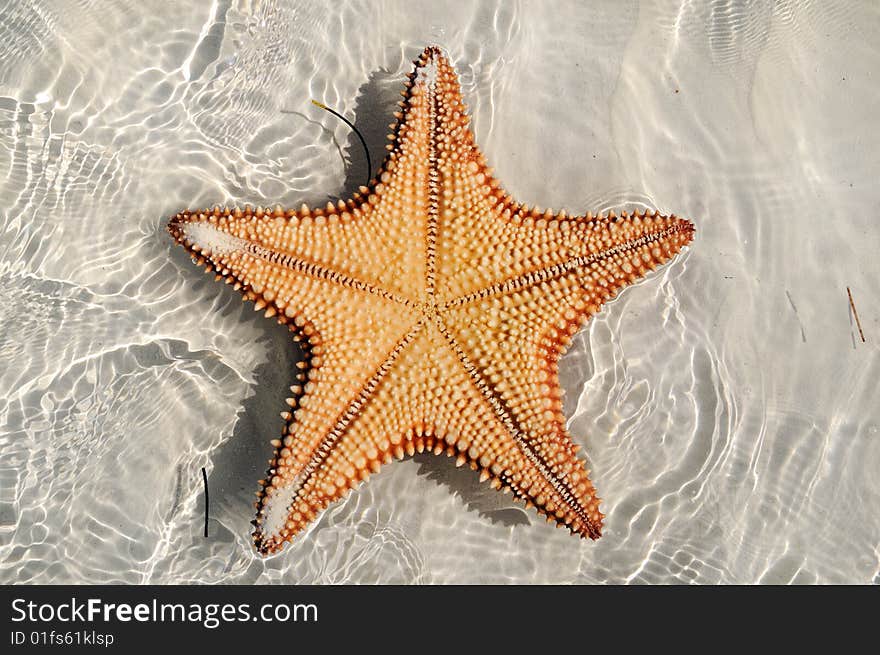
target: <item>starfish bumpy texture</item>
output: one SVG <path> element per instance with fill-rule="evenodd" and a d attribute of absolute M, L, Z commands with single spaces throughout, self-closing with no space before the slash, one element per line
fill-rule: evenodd
<path fill-rule="evenodd" d="M 260 554 L 277 552 L 326 508 L 392 460 L 427 451 L 453 456 L 458 465 L 468 465 L 495 489 L 505 490 L 573 533 L 595 539 L 601 534 L 603 516 L 594 487 L 565 426 L 557 364 L 575 332 L 620 290 L 671 258 L 693 238 L 694 226 L 686 220 L 649 211 L 618 216 L 572 216 L 515 203 L 497 182 L 474 141 L 456 73 L 440 49 L 429 46 L 418 59 L 406 85 L 385 162 L 375 180 L 349 200 L 322 209 L 220 208 L 180 212 L 170 220 L 169 231 L 201 265 L 238 289 L 262 311 L 290 327 L 301 338 L 307 357 L 285 414 L 286 423 L 258 497 L 254 541 Z"/>

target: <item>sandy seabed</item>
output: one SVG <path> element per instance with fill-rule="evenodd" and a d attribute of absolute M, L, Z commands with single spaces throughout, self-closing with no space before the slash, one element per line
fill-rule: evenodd
<path fill-rule="evenodd" d="M 0 578 L 3 583 L 309 583 L 337 582 L 440 583 L 880 583 L 880 441 L 877 389 L 880 322 L 877 210 L 880 205 L 879 69 L 880 6 L 871 2 L 554 3 L 526 2 L 160 2 L 149 0 L 77 8 L 64 3 L 9 3 L 0 24 Z M 699 228 L 690 252 L 609 304 L 576 338 L 561 367 L 570 432 L 585 449 L 607 519 L 601 541 L 576 540 L 479 483 L 475 474 L 427 454 L 386 467 L 278 556 L 261 560 L 250 546 L 252 500 L 275 438 L 297 351 L 286 329 L 255 315 L 230 289 L 199 273 L 163 231 L 167 216 L 182 208 L 224 204 L 325 204 L 362 185 L 366 158 L 348 127 L 309 103 L 313 97 L 353 119 L 378 163 L 404 76 L 426 43 L 444 46 L 459 71 L 477 140 L 507 190 L 521 201 L 577 213 L 650 207 L 691 218 Z M 210 538 L 204 539 L 202 467 L 207 469 L 211 494 Z M 864 343 L 853 318 L 847 288 L 859 313 Z"/>

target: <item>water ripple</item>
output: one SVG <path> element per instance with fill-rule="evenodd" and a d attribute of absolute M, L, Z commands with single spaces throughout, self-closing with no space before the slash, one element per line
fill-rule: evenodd
<path fill-rule="evenodd" d="M 880 206 L 876 128 L 879 10 L 872 4 L 746 0 L 674 3 L 520 3 L 244 2 L 52 3 L 27 0 L 0 9 L 0 537 L 0 582 L 79 583 L 879 583 L 880 423 L 876 401 L 878 313 L 875 208 Z M 237 293 L 199 273 L 163 231 L 165 218 L 182 207 L 217 203 L 311 205 L 346 196 L 364 182 L 366 160 L 348 127 L 309 104 L 312 97 L 351 117 L 363 134 L 374 163 L 381 160 L 402 77 L 426 43 L 443 45 L 458 67 L 477 140 L 508 190 L 521 201 L 575 212 L 657 207 L 693 218 L 699 230 L 690 252 L 613 302 L 579 335 L 560 366 L 568 428 L 585 452 L 608 518 L 601 541 L 574 540 L 441 457 L 425 455 L 390 466 L 327 512 L 281 555 L 262 560 L 253 551 L 249 534 L 255 480 L 262 476 L 298 351 L 287 333 L 242 304 Z M 867 340 L 862 344 L 852 326 L 846 287 L 853 292 Z M 206 540 L 201 467 L 207 470 L 212 501 Z"/>

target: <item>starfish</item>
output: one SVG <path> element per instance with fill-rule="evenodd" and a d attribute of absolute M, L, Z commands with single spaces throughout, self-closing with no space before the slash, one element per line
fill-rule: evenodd
<path fill-rule="evenodd" d="M 180 212 L 170 219 L 168 230 L 199 264 L 241 292 L 268 316 L 294 330 L 307 356 L 283 416 L 286 422 L 257 497 L 254 542 L 261 555 L 277 552 L 325 509 L 391 461 L 427 451 L 454 456 L 457 465 L 467 465 L 493 488 L 503 489 L 580 537 L 599 538 L 604 517 L 592 481 L 565 427 L 557 363 L 577 330 L 621 289 L 673 257 L 695 234 L 690 221 L 652 211 L 577 217 L 516 203 L 502 188 L 475 143 L 455 70 L 439 47 L 426 47 L 406 82 L 384 163 L 375 179 L 352 198 L 320 209 L 219 208 Z"/>

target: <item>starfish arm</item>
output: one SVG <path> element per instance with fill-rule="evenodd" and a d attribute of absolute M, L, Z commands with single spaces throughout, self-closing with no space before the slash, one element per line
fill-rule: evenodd
<path fill-rule="evenodd" d="M 402 440 L 395 431 L 383 432 L 363 429 L 363 413 L 377 395 L 391 384 L 412 344 L 423 331 L 424 323 L 418 322 L 408 328 L 388 349 L 382 349 L 383 357 L 370 361 L 370 374 L 362 377 L 353 393 L 339 393 L 338 385 L 331 384 L 340 376 L 347 378 L 345 368 L 353 366 L 350 359 L 328 373 L 323 361 L 316 368 L 313 357 L 308 381 L 299 400 L 299 408 L 290 417 L 282 439 L 273 442 L 276 448 L 267 479 L 261 482 L 253 537 L 257 550 L 263 554 L 275 553 L 307 526 L 331 503 L 343 497 L 361 481 L 378 471 L 380 463 L 390 460 L 390 449 Z M 375 346 L 363 342 L 355 347 L 362 352 L 375 351 Z M 391 404 L 383 408 L 399 419 Z M 362 426 L 353 437 L 353 426 Z M 333 403 L 326 402 L 328 394 L 334 397 Z M 348 352 L 350 358 L 357 358 L 357 352 Z"/>
<path fill-rule="evenodd" d="M 321 449 L 311 452 L 309 465 L 292 486 L 278 490 L 269 487 L 260 510 L 255 536 L 258 550 L 264 553 L 273 553 L 311 524 L 322 510 L 379 471 L 382 464 L 432 448 L 451 431 L 469 433 L 478 428 L 456 412 L 456 405 L 450 399 L 459 395 L 461 391 L 451 389 L 454 379 L 447 385 L 441 373 L 450 364 L 438 356 L 427 321 L 418 321 L 376 369 L 370 380 L 337 421 Z M 281 457 L 289 457 L 294 453 L 282 451 Z M 293 448 L 297 441 L 285 439 Z"/>
<path fill-rule="evenodd" d="M 636 272 L 652 268 L 666 261 L 692 238 L 694 229 L 690 222 L 675 216 L 666 216 L 650 210 L 617 216 L 612 212 L 604 216 L 571 216 L 516 203 L 499 189 L 480 183 L 485 174 L 477 173 L 477 179 L 469 180 L 458 171 L 459 177 L 453 191 L 446 194 L 449 208 L 441 212 L 445 219 L 440 226 L 440 248 L 446 265 L 438 294 L 443 301 L 449 303 L 475 297 L 497 287 L 528 284 L 537 277 L 556 275 L 561 268 L 585 267 L 601 261 L 623 261 L 625 253 L 650 243 L 656 246 L 639 251 L 646 254 L 644 262 L 631 264 Z"/>
<path fill-rule="evenodd" d="M 590 300 L 584 320 L 596 313 L 603 303 L 611 299 L 624 287 L 635 282 L 676 255 L 694 236 L 694 226 L 690 221 L 674 216 L 667 216 L 648 210 L 618 217 L 612 212 L 606 216 L 569 217 L 562 215 L 545 215 L 537 220 L 516 214 L 511 219 L 501 218 L 503 237 L 497 238 L 498 243 L 481 245 L 482 250 L 493 254 L 480 263 L 484 283 L 452 295 L 442 306 L 449 308 L 467 305 L 490 297 L 501 296 L 575 274 L 587 291 Z"/>
<path fill-rule="evenodd" d="M 231 283 L 243 283 L 235 267 L 235 259 L 241 253 L 249 252 L 248 262 L 260 258 L 304 270 L 308 268 L 316 275 L 342 280 L 347 284 L 384 290 L 389 297 L 414 299 L 418 297 L 424 276 L 424 256 L 408 244 L 413 241 L 422 241 L 424 227 L 417 222 L 403 220 L 403 216 L 387 216 L 380 210 L 383 200 L 374 194 L 359 195 L 354 199 L 314 210 L 303 205 L 300 210 L 251 208 L 219 208 L 182 211 L 170 219 L 169 232 L 201 263 L 223 275 Z M 251 289 L 254 297 L 262 295 L 260 280 L 250 280 L 257 285 Z M 387 261 L 376 256 L 377 247 L 392 255 Z M 222 257 L 232 266 L 213 266 Z M 273 298 L 261 297 L 267 305 Z"/>
<path fill-rule="evenodd" d="M 392 142 L 375 190 L 377 194 L 386 193 L 385 186 L 396 182 L 398 188 L 403 187 L 406 191 L 402 198 L 404 205 L 416 209 L 415 216 L 424 217 L 425 261 L 425 299 L 433 303 L 437 288 L 438 267 L 441 255 L 438 251 L 438 234 L 447 202 L 445 196 L 449 190 L 448 177 L 455 174 L 450 169 L 456 165 L 473 164 L 472 159 L 485 163 L 475 146 L 472 132 L 468 129 L 469 119 L 462 97 L 457 74 L 442 50 L 436 47 L 427 47 L 414 63 L 415 67 L 407 81 L 400 112 L 395 113 L 397 121 L 389 138 Z M 404 186 L 399 180 L 405 172 L 415 179 Z M 418 200 L 413 206 L 413 198 Z"/>
<path fill-rule="evenodd" d="M 445 340 L 480 397 L 483 406 L 503 428 L 503 437 L 493 437 L 493 445 L 505 444 L 504 450 L 491 449 L 488 464 L 482 456 L 478 463 L 484 467 L 483 477 L 493 474 L 493 486 L 512 490 L 515 497 L 524 499 L 527 506 L 534 506 L 560 527 L 566 526 L 574 533 L 594 539 L 601 535 L 603 514 L 598 509 L 599 501 L 583 463 L 576 455 L 578 448 L 563 431 L 540 433 L 531 432 L 520 421 L 508 400 L 510 396 L 505 391 L 510 388 L 497 374 L 487 371 L 485 358 L 475 358 L 470 344 L 460 338 L 455 329 L 448 326 L 456 317 L 447 314 L 439 322 L 439 328 Z"/>

